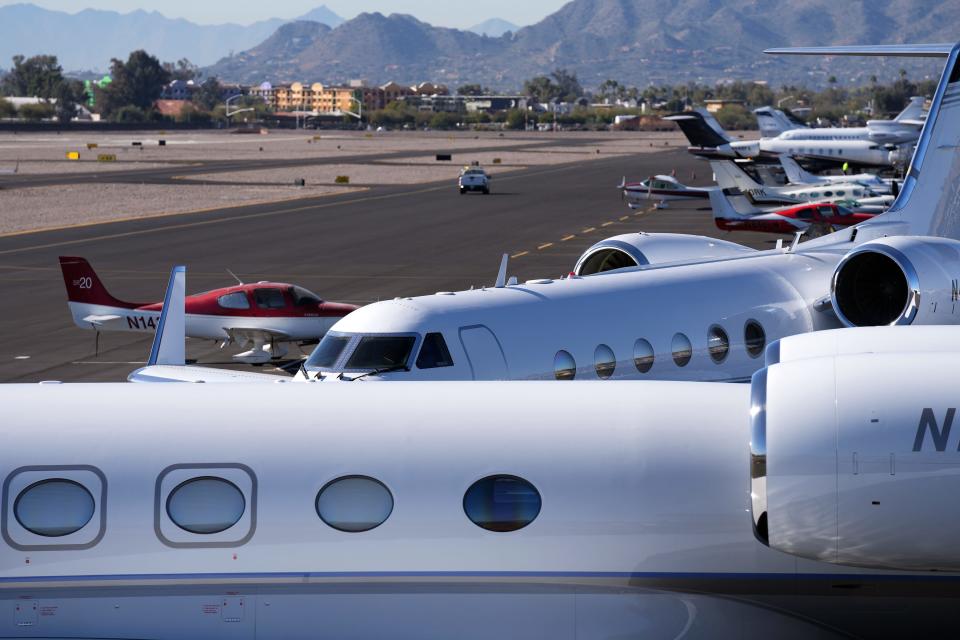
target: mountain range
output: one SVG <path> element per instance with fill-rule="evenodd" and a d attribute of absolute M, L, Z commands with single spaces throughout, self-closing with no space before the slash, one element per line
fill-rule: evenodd
<path fill-rule="evenodd" d="M 761 0 L 574 0 L 536 24 L 493 36 L 433 26 L 408 15 L 365 13 L 334 27 L 308 21 L 285 24 L 258 45 L 222 59 L 206 71 L 225 80 L 251 83 L 301 81 L 342 82 L 356 77 L 379 83 L 391 80 L 406 82 L 481 83 L 499 89 L 518 89 L 526 79 L 563 67 L 578 74 L 583 86 L 594 87 L 608 77 L 633 86 L 759 78 L 777 84 L 824 85 L 833 73 L 842 81 L 864 82 L 874 73 L 882 80 L 893 79 L 902 67 L 914 78 L 938 73 L 938 62 L 902 60 L 771 57 L 761 52 L 771 46 L 903 43 L 908 42 L 952 42 L 958 37 L 955 26 L 960 20 L 960 0 Z"/>
<path fill-rule="evenodd" d="M 492 37 L 499 37 L 508 32 L 517 31 L 520 27 L 508 21 L 498 18 L 492 18 L 473 26 L 466 30 L 479 35 L 484 35 Z"/>
<path fill-rule="evenodd" d="M 131 51 L 142 48 L 164 61 L 173 61 L 185 58 L 198 65 L 208 65 L 233 52 L 247 49 L 263 41 L 289 20 L 277 18 L 256 22 L 246 26 L 237 24 L 199 25 L 183 19 L 170 19 L 158 13 L 139 10 L 128 13 L 88 9 L 73 13 L 49 10 L 30 4 L 13 4 L 0 7 L 0 64 L 5 67 L 13 55 L 54 54 L 67 71 L 106 71 L 113 57 L 125 59 Z M 345 21 L 325 6 L 321 6 L 296 19 L 313 21 L 335 27 Z"/>

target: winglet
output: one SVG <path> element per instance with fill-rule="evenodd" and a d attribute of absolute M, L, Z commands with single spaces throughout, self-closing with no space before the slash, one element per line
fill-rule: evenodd
<path fill-rule="evenodd" d="M 502 256 L 502 258 L 496 282 L 494 286 L 497 288 L 503 288 L 506 283 L 507 265 L 508 267 L 509 254 L 505 253 Z"/>
<path fill-rule="evenodd" d="M 172 269 L 156 333 L 149 358 L 148 365 L 185 365 L 185 282 L 186 266 L 177 266 Z"/>

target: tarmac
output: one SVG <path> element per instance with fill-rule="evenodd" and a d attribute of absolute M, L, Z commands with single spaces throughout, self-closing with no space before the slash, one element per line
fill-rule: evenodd
<path fill-rule="evenodd" d="M 97 346 L 94 334 L 72 324 L 57 256 L 83 256 L 89 260 L 109 291 L 121 300 L 161 301 L 171 266 L 187 265 L 187 292 L 194 293 L 235 283 L 227 268 L 246 281 L 270 280 L 299 284 L 330 300 L 364 304 L 397 296 L 410 296 L 493 284 L 503 252 L 511 256 L 508 272 L 520 280 L 568 274 L 583 251 L 605 237 L 639 231 L 701 234 L 736 241 L 757 248 L 772 248 L 779 235 L 719 232 L 704 201 L 670 202 L 668 208 L 631 211 L 622 201 L 616 186 L 624 175 L 631 181 L 674 170 L 679 181 L 694 185 L 710 185 L 710 166 L 677 148 L 661 152 L 587 160 L 573 156 L 571 162 L 516 170 L 494 178 L 491 195 L 460 195 L 452 181 L 410 185 L 382 185 L 350 193 L 60 229 L 0 237 L 0 336 L 0 382 L 72 381 L 121 381 L 146 360 L 152 335 L 102 332 Z M 3 176 L 0 186 L 70 184 L 92 179 L 114 183 L 141 181 L 165 182 L 184 173 L 184 166 L 98 174 Z M 221 351 L 213 342 L 188 340 L 188 356 L 205 365 L 229 364 L 234 348 Z M 215 161 L 187 168 L 198 175 L 251 169 L 248 162 Z M 365 163 L 417 156 L 412 151 L 352 158 L 338 157 L 332 161 Z M 257 169 L 305 164 L 303 160 L 280 160 L 257 164 Z M 276 372 L 269 364 L 260 371 Z"/>

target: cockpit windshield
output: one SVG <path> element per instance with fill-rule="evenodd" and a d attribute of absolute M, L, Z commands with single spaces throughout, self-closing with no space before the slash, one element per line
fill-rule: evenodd
<path fill-rule="evenodd" d="M 309 369 L 314 369 L 318 368 L 329 369 L 335 365 L 343 352 L 351 340 L 351 336 L 331 333 L 328 332 L 322 339 L 304 365 Z"/>
<path fill-rule="evenodd" d="M 415 336 L 364 336 L 360 341 L 344 367 L 347 370 L 371 370 L 402 366 L 406 365 L 416 340 Z"/>
<path fill-rule="evenodd" d="M 305 306 L 322 303 L 322 300 L 320 297 L 306 289 L 299 286 L 292 286 L 290 289 L 290 293 L 294 306 Z"/>

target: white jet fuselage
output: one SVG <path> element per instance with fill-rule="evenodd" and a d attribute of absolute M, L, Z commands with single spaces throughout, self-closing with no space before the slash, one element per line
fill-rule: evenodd
<path fill-rule="evenodd" d="M 475 380 L 488 379 L 555 379 L 557 354 L 563 350 L 573 357 L 577 380 L 598 379 L 597 364 L 608 346 L 615 363 L 610 379 L 747 380 L 762 364 L 762 344 L 753 343 L 752 354 L 746 348 L 747 326 L 759 325 L 763 344 L 788 335 L 839 326 L 833 314 L 814 311 L 814 303 L 828 295 L 831 275 L 844 251 L 803 254 L 771 251 L 693 264 L 653 265 L 577 278 L 532 281 L 522 284 L 386 301 L 363 307 L 336 323 L 328 336 L 348 336 L 353 340 L 335 362 L 321 369 L 314 358 L 308 359 L 306 369 L 325 374 L 343 371 L 347 377 L 364 372 L 347 366 L 357 340 L 370 335 L 412 335 L 418 338 L 408 362 L 409 370 L 384 373 L 382 377 L 396 380 L 419 379 Z M 420 369 L 414 362 L 425 333 L 442 332 L 454 365 Z M 727 354 L 709 351 L 712 328 L 719 328 L 728 338 Z M 644 344 L 648 342 L 654 357 L 652 367 L 640 368 L 637 362 Z M 681 366 L 674 353 L 682 350 L 685 340 L 689 340 L 690 360 Z"/>
<path fill-rule="evenodd" d="M 894 597 L 920 586 L 930 599 L 905 600 L 899 617 L 884 616 L 883 630 L 902 629 L 947 586 L 920 576 L 845 569 L 781 554 L 753 539 L 749 510 L 747 386 L 658 382 L 648 384 L 442 383 L 323 385 L 289 384 L 219 387 L 215 385 L 8 385 L 0 388 L 8 428 L 0 462 L 4 477 L 4 541 L 0 543 L 0 605 L 18 611 L 0 622 L 0 632 L 47 637 L 249 637 L 312 637 L 320 625 L 330 637 L 505 637 L 600 638 L 645 629 L 649 637 L 673 638 L 691 632 L 736 637 L 810 637 L 818 623 L 861 633 Z M 57 539 L 35 535 L 23 527 L 14 506 L 23 490 L 56 477 L 82 484 L 97 508 L 84 528 Z M 522 478 L 535 488 L 543 504 L 531 522 L 517 531 L 495 532 L 477 527 L 465 511 L 465 495 L 477 480 L 499 474 Z M 362 533 L 336 530 L 321 520 L 317 497 L 332 480 L 358 476 L 372 478 L 389 491 L 393 504 L 382 524 Z M 219 533 L 190 533 L 173 523 L 172 493 L 194 478 L 225 478 L 243 493 L 240 519 Z M 258 398 L 256 403 L 222 402 L 238 393 Z M 35 410 L 38 406 L 66 408 L 65 412 Z M 867 589 L 832 589 L 853 583 Z"/>

